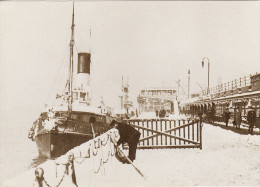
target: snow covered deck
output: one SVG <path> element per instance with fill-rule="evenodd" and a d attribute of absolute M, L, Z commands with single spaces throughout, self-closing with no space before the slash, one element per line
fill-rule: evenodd
<path fill-rule="evenodd" d="M 208 124 L 204 124 L 203 129 L 203 149 L 169 149 L 147 150 L 137 150 L 137 160 L 133 163 L 147 176 L 147 180 L 143 180 L 139 174 L 134 169 L 131 165 L 121 164 L 112 156 L 104 166 L 104 170 L 96 174 L 92 172 L 87 172 L 89 167 L 93 167 L 94 163 L 84 162 L 82 165 L 75 163 L 75 169 L 77 178 L 78 186 L 137 186 L 161 186 L 165 185 L 170 186 L 221 185 L 233 185 L 231 186 L 244 185 L 251 186 L 256 185 L 260 185 L 260 135 L 242 135 L 214 126 Z M 24 173 L 15 178 L 4 183 L 3 186 L 32 186 L 34 179 L 34 169 Z M 46 167 L 55 174 L 53 161 L 47 161 Z M 67 179 L 59 186 L 70 186 Z M 48 173 L 45 178 L 48 179 Z"/>

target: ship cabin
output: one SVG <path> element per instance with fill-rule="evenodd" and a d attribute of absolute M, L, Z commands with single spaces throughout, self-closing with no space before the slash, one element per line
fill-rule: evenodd
<path fill-rule="evenodd" d="M 54 110 L 50 110 L 46 112 L 42 112 L 40 118 L 38 119 L 39 123 L 38 122 L 39 125 L 38 130 L 42 130 L 46 129 L 45 125 L 48 124 L 49 121 L 53 123 L 53 129 L 50 130 L 56 130 L 60 132 L 72 132 L 84 134 L 92 134 L 91 123 L 92 123 L 93 128 L 96 135 L 99 135 L 105 132 L 110 129 L 109 124 L 111 123 L 112 119 L 112 118 L 103 114 L 97 112 L 90 109 L 89 111 L 81 111 L 76 109 L 72 111 L 70 115 L 68 117 L 68 112 L 61 109 L 62 110 L 56 110 L 56 107 Z M 55 122 L 56 125 L 54 125 Z"/>

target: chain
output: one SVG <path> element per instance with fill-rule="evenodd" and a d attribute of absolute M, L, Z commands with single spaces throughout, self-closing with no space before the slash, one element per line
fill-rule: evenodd
<path fill-rule="evenodd" d="M 107 159 L 103 160 L 103 163 L 107 163 L 109 159 L 110 155 L 110 149 L 108 153 Z M 103 159 L 104 159 L 104 158 L 103 157 Z"/>
<path fill-rule="evenodd" d="M 101 139 L 101 145 L 104 146 L 108 143 L 110 136 L 108 133 L 107 136 L 106 143 L 102 143 L 106 140 L 102 141 Z"/>
<path fill-rule="evenodd" d="M 99 167 L 97 171 L 94 171 L 94 173 L 98 173 L 100 170 L 102 163 L 102 159 L 101 157 L 99 164 L 100 162 Z"/>
<path fill-rule="evenodd" d="M 43 182 L 49 187 L 51 187 L 45 179 L 46 178 L 43 178 Z"/>
<path fill-rule="evenodd" d="M 87 153 L 87 156 L 83 156 L 85 157 L 81 156 L 81 151 L 79 151 L 80 153 L 80 157 L 75 157 L 74 161 L 79 164 L 81 164 L 88 158 L 90 158 L 90 146 L 92 145 L 89 145 Z M 80 162 L 75 159 L 82 159 Z"/>
<path fill-rule="evenodd" d="M 42 182 L 44 182 L 47 187 L 52 187 L 46 180 L 43 176 L 44 171 L 43 173 L 42 171 L 42 176 L 40 177 L 36 177 L 36 181 L 38 182 L 39 186 L 42 186 Z M 57 185 L 54 187 L 59 187 L 63 180 L 65 176 L 66 172 L 67 171 L 65 171 L 61 179 Z M 37 168 L 35 172 L 35 174 L 37 170 L 39 170 L 43 171 L 43 169 L 41 168 Z"/>
<path fill-rule="evenodd" d="M 66 172 L 66 170 L 63 174 L 63 175 L 59 183 L 57 183 L 59 184 L 55 186 L 58 187 L 59 187 L 62 182 L 63 182 Z"/>
<path fill-rule="evenodd" d="M 98 148 L 100 148 L 100 139 L 98 138 L 98 140 L 96 141 L 93 138 L 93 142 L 92 143 L 94 143 L 94 145 L 92 144 L 93 146 L 92 146 L 92 153 L 95 156 L 97 155 L 99 150 Z M 96 152 L 94 152 L 94 147 L 96 149 Z M 98 146 L 96 146 L 96 143 Z M 97 144 L 98 143 L 98 144 Z"/>
<path fill-rule="evenodd" d="M 117 131 L 109 131 L 105 134 L 108 136 L 101 140 L 100 136 L 97 140 L 93 139 L 94 140 L 89 143 L 89 145 L 86 156 L 82 156 L 81 150 L 80 152 L 80 156 L 78 157 L 74 157 L 74 155 L 71 151 L 68 155 L 68 159 L 67 163 L 59 163 L 55 162 L 56 166 L 56 178 L 57 176 L 57 165 L 65 165 L 66 167 L 65 171 L 63 175 L 58 183 L 55 187 L 59 187 L 63 181 L 65 177 L 65 175 L 69 175 L 69 166 L 72 165 L 71 172 L 73 173 L 72 179 L 74 175 L 74 179 L 75 177 L 75 171 L 73 165 L 74 161 L 78 164 L 82 164 L 86 159 L 91 157 L 90 151 L 92 148 L 92 154 L 94 157 L 98 155 L 98 153 L 100 153 L 98 157 L 99 161 L 99 165 L 97 170 L 93 172 L 98 174 L 102 166 L 104 169 L 104 173 L 105 175 L 105 170 L 104 163 L 107 163 L 110 157 L 111 156 L 115 156 L 116 152 L 116 149 L 114 143 L 112 140 L 112 138 L 118 139 L 119 135 Z M 40 186 L 44 182 L 46 186 L 51 187 L 52 187 L 45 179 L 43 176 L 44 172 L 42 168 L 38 168 L 35 170 L 35 174 L 36 178 L 35 181 L 36 183 L 37 181 Z M 103 149 L 105 146 L 108 150 L 106 158 L 104 158 Z M 77 161 L 77 159 L 82 159 L 81 161 Z M 72 182 L 77 186 L 76 182 Z M 115 136 L 111 137 L 112 133 Z"/>

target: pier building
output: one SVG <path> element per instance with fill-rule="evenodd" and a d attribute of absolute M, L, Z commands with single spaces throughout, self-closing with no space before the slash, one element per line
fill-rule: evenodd
<path fill-rule="evenodd" d="M 160 110 L 164 110 L 169 113 L 174 113 L 174 104 L 176 100 L 176 89 L 174 88 L 159 87 L 157 88 L 150 88 L 142 89 L 137 99 L 139 106 L 139 110 L 141 113 L 148 112 L 155 112 Z"/>
<path fill-rule="evenodd" d="M 224 114 L 225 110 L 229 110 L 233 118 L 235 109 L 237 109 L 241 112 L 242 120 L 246 120 L 246 118 L 248 111 L 251 107 L 256 111 L 257 123 L 259 126 L 260 121 L 259 117 L 260 113 L 260 73 L 256 73 L 256 74 L 243 77 L 212 87 L 208 91 L 207 89 L 202 91 L 199 97 L 193 98 L 186 100 L 181 101 L 180 106 L 180 110 L 182 114 L 196 115 L 200 112 L 203 114 L 213 113 L 214 120 L 219 121 L 224 121 Z"/>

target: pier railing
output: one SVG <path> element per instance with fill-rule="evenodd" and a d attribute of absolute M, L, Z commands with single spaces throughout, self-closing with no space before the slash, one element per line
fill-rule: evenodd
<path fill-rule="evenodd" d="M 233 90 L 239 89 L 241 89 L 237 91 L 240 92 L 238 91 L 243 92 L 242 88 L 248 89 L 246 90 L 247 92 L 249 88 L 250 90 L 251 82 L 251 75 L 247 76 L 241 77 L 240 78 L 232 80 L 228 82 L 221 84 L 218 85 L 213 87 L 210 87 L 210 90 L 206 89 L 202 91 L 202 95 L 206 96 L 209 92 L 211 94 L 215 94 L 224 93 L 230 91 L 235 91 Z"/>

